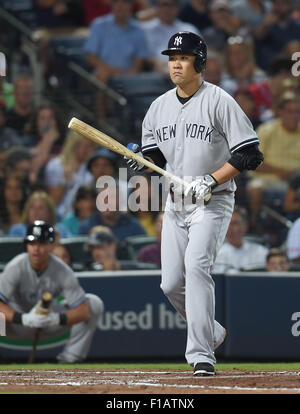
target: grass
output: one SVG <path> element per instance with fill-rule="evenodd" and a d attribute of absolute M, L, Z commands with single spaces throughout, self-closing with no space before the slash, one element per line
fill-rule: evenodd
<path fill-rule="evenodd" d="M 65 364 L 38 363 L 34 364 L 21 363 L 17 364 L 0 364 L 0 370 L 19 370 L 23 369 L 34 370 L 62 370 L 67 369 L 71 370 L 76 369 L 93 369 L 100 370 L 119 369 L 128 370 L 126 369 L 137 370 L 159 369 L 164 370 L 185 370 L 192 369 L 187 364 L 181 363 L 97 363 Z M 279 371 L 296 370 L 300 370 L 300 362 L 278 362 L 274 363 L 270 362 L 264 363 L 250 363 L 228 362 L 223 363 L 219 363 L 215 366 L 217 370 L 231 370 L 235 369 L 242 370 L 275 370 Z"/>

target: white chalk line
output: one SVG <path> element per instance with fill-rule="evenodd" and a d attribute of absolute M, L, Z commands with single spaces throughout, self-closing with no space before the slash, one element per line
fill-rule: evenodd
<path fill-rule="evenodd" d="M 112 379 L 103 379 L 83 381 L 68 381 L 68 374 L 87 374 L 89 370 L 83 371 L 71 371 L 63 372 L 60 370 L 55 371 L 51 370 L 39 370 L 35 371 L 23 369 L 25 370 L 4 370 L 0 372 L 7 374 L 11 374 L 12 377 L 19 377 L 20 373 L 28 375 L 22 375 L 22 381 L 11 385 L 18 386 L 24 386 L 28 385 L 27 380 L 31 382 L 34 380 L 30 374 L 33 372 L 38 377 L 37 373 L 45 373 L 60 374 L 61 381 L 59 383 L 56 378 L 48 378 L 46 382 L 40 382 L 29 384 L 34 386 L 83 386 L 112 385 L 123 385 L 131 387 L 143 386 L 156 387 L 201 389 L 211 389 L 218 390 L 263 392 L 267 391 L 276 392 L 300 392 L 300 388 L 295 387 L 291 388 L 284 387 L 280 388 L 276 387 L 252 387 L 226 386 L 194 384 L 175 384 L 159 383 L 159 379 L 167 378 L 150 378 L 145 381 L 136 381 L 129 379 L 139 374 L 148 375 L 158 374 L 161 375 L 168 375 L 167 379 L 185 379 L 188 377 L 182 375 L 170 376 L 171 371 L 96 371 L 92 374 L 111 375 L 115 375 L 126 374 L 129 380 L 127 381 Z M 256 378 L 262 378 L 265 374 L 277 376 L 283 375 L 286 376 L 299 376 L 300 373 L 296 371 L 282 371 L 278 372 L 268 371 L 264 371 L 256 374 L 232 375 L 228 376 L 224 375 L 218 375 L 214 377 L 202 378 L 205 382 L 209 379 Z M 183 371 L 179 373 L 191 375 L 191 371 Z M 2 382 L 0 386 L 9 385 L 11 384 Z M 191 380 L 195 379 L 199 380 L 199 377 L 195 378 L 191 376 Z M 224 373 L 227 371 L 218 371 Z M 36 378 L 40 381 L 42 378 Z M 61 376 L 62 372 L 65 375 Z"/>

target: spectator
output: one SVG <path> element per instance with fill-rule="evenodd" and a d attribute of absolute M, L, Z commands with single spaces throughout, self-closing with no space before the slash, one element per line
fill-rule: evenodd
<path fill-rule="evenodd" d="M 283 204 L 283 208 L 285 215 L 293 221 L 300 216 L 300 171 L 298 168 L 290 177 L 289 182 L 289 186 L 285 194 Z"/>
<path fill-rule="evenodd" d="M 96 144 L 71 130 L 67 135 L 67 137 L 61 152 L 59 155 L 51 159 L 46 165 L 44 175 L 44 181 L 55 204 L 58 217 L 62 218 L 67 214 L 72 212 L 74 199 L 77 191 L 80 186 L 92 184 L 93 178 L 87 168 L 87 161 L 91 156 L 96 146 Z"/>
<path fill-rule="evenodd" d="M 96 202 L 97 192 L 93 187 L 85 185 L 78 188 L 73 205 L 73 211 L 69 213 L 62 219 L 62 223 L 70 232 L 73 236 L 77 236 L 78 234 L 80 223 L 84 220 L 92 216 L 93 213 L 96 209 Z"/>
<path fill-rule="evenodd" d="M 40 58 L 43 66 L 45 78 L 48 82 L 54 69 L 55 61 L 51 62 L 51 52 L 53 48 L 52 41 L 61 36 L 75 36 L 82 29 L 84 24 L 83 17 L 83 10 L 81 0 L 34 0 L 35 4 L 32 12 L 34 17 L 32 22 L 33 36 L 34 40 L 38 41 Z"/>
<path fill-rule="evenodd" d="M 118 184 L 119 189 L 120 193 L 120 202 L 122 206 L 126 206 L 125 210 L 127 209 L 128 189 L 128 184 L 124 179 L 120 179 L 119 171 L 118 166 L 118 162 L 119 158 L 117 154 L 105 148 L 97 148 L 89 160 L 87 166 L 88 171 L 91 173 L 94 179 L 94 185 L 97 186 L 97 182 L 100 178 L 105 176 L 114 177 Z M 127 175 L 127 168 L 126 173 Z"/>
<path fill-rule="evenodd" d="M 23 182 L 23 186 L 26 187 L 26 192 L 28 195 L 35 181 L 35 174 L 32 175 L 31 171 L 32 167 L 32 160 L 34 156 L 26 147 L 20 146 L 15 146 L 6 151 L 4 166 L 4 175 L 9 175 L 13 174 L 17 176 Z"/>
<path fill-rule="evenodd" d="M 298 0 L 296 0 L 297 4 L 295 10 L 293 14 L 293 16 L 296 20 L 300 20 L 300 1 Z"/>
<path fill-rule="evenodd" d="M 72 261 L 70 252 L 67 246 L 67 245 L 62 244 L 60 243 L 56 243 L 53 247 L 52 254 L 59 258 L 69 266 L 72 268 Z"/>
<path fill-rule="evenodd" d="M 289 271 L 291 266 L 288 257 L 286 253 L 280 249 L 276 248 L 273 248 L 269 250 L 269 251 L 266 258 L 266 271 L 271 272 L 285 272 Z"/>
<path fill-rule="evenodd" d="M 7 119 L 6 125 L 11 128 L 15 130 L 19 136 L 23 136 L 25 133 L 25 129 L 34 111 L 34 86 L 32 77 L 28 75 L 22 74 L 15 79 L 14 84 L 14 93 L 15 103 L 13 107 L 8 110 L 6 119 Z"/>
<path fill-rule="evenodd" d="M 54 204 L 50 196 L 45 192 L 41 191 L 37 191 L 32 193 L 26 202 L 22 214 L 21 219 L 19 223 L 13 225 L 10 229 L 8 235 L 18 237 L 25 237 L 28 226 L 37 220 L 42 220 L 52 225 L 54 225 L 57 230 L 61 238 L 71 237 L 72 235 L 62 223 L 57 222 L 56 217 Z"/>
<path fill-rule="evenodd" d="M 0 162 L 1 162 L 5 161 L 6 153 L 6 152 L 10 147 L 18 145 L 21 145 L 22 141 L 15 129 L 10 128 L 6 124 L 6 114 L 5 109 L 4 102 L 0 101 Z"/>
<path fill-rule="evenodd" d="M 100 190 L 97 199 L 97 206 L 99 211 L 94 212 L 91 217 L 82 221 L 79 226 L 79 235 L 87 235 L 92 227 L 99 225 L 103 225 L 109 227 L 118 241 L 126 239 L 126 237 L 138 235 L 145 235 L 145 232 L 142 226 L 137 219 L 128 214 L 125 214 L 119 211 L 119 206 L 118 187 L 116 184 L 115 189 L 111 186 Z"/>
<path fill-rule="evenodd" d="M 275 191 L 282 200 L 287 189 L 287 181 L 290 177 L 292 173 L 298 169 L 300 164 L 300 96 L 291 92 L 286 92 L 281 98 L 278 104 L 278 112 L 279 118 L 260 125 L 257 131 L 260 141 L 260 148 L 264 155 L 264 163 L 257 171 L 248 175 L 253 178 L 249 183 L 249 201 L 252 214 L 252 221 L 256 222 L 260 210 L 262 205 L 263 195 L 272 195 Z"/>
<path fill-rule="evenodd" d="M 103 226 L 97 226 L 92 228 L 89 235 L 87 246 L 91 254 L 92 262 L 88 267 L 92 270 L 101 270 L 105 271 L 122 270 L 132 269 L 133 267 L 127 264 L 127 266 L 119 262 L 116 255 L 117 247 L 117 241 L 109 227 Z"/>
<path fill-rule="evenodd" d="M 94 19 L 90 27 L 90 33 L 86 41 L 84 49 L 87 55 L 87 60 L 99 80 L 105 84 L 113 77 L 119 75 L 128 75 L 138 73 L 143 70 L 145 59 L 148 58 L 148 53 L 146 39 L 144 33 L 133 18 L 133 0 L 112 0 L 112 13 L 98 18 Z M 98 93 L 98 116 L 101 122 L 107 118 L 107 100 L 105 95 L 100 90 Z"/>
<path fill-rule="evenodd" d="M 213 271 L 215 273 L 236 273 L 240 271 L 252 270 L 259 268 L 264 268 L 268 249 L 264 246 L 260 244 L 250 242 L 245 239 L 245 236 L 248 230 L 248 222 L 247 211 L 243 208 L 236 206 L 233 213 L 226 237 L 226 241 L 221 248 L 217 256 Z"/>
<path fill-rule="evenodd" d="M 228 76 L 225 70 L 225 66 L 224 61 L 225 59 L 224 54 L 217 52 L 208 52 L 207 58 L 206 67 L 204 74 L 205 81 L 211 83 L 220 87 L 224 90 L 231 95 L 233 95 L 237 88 L 236 81 Z"/>
<path fill-rule="evenodd" d="M 139 262 L 148 263 L 152 263 L 156 265 L 160 270 L 161 266 L 161 233 L 162 225 L 163 213 L 161 213 L 157 216 L 156 221 L 156 234 L 157 242 L 144 247 L 140 250 L 138 254 L 137 259 Z"/>
<path fill-rule="evenodd" d="M 36 179 L 43 173 L 43 169 L 49 160 L 56 155 L 61 152 L 64 142 L 66 129 L 59 110 L 55 105 L 46 102 L 40 105 L 33 114 L 26 130 L 27 135 L 26 140 L 26 145 L 35 156 L 32 174 L 35 174 Z"/>
<path fill-rule="evenodd" d="M 157 17 L 141 23 L 141 26 L 145 32 L 149 47 L 150 61 L 155 71 L 161 72 L 166 75 L 168 74 L 167 60 L 160 52 L 165 49 L 165 45 L 167 44 L 169 39 L 174 33 L 182 31 L 187 31 L 199 34 L 199 32 L 197 28 L 189 23 L 184 22 L 178 19 L 178 15 L 180 10 L 180 5 L 179 0 L 158 0 L 157 5 Z"/>
<path fill-rule="evenodd" d="M 145 35 L 138 25 L 132 18 L 132 12 L 133 0 L 112 0 L 112 13 L 95 19 L 92 23 L 90 29 L 90 34 L 85 45 L 85 50 L 87 54 L 87 60 L 94 70 L 96 75 L 102 82 L 107 83 L 110 77 L 117 75 L 135 73 L 140 72 L 143 68 L 143 60 L 148 57 Z"/>
<path fill-rule="evenodd" d="M 272 59 L 274 55 L 277 55 L 282 52 L 284 48 L 290 41 L 299 40 L 300 36 L 300 22 L 293 18 L 294 7 L 293 0 L 273 0 L 273 6 L 271 11 L 256 29 L 255 31 L 256 47 L 256 59 L 259 66 L 264 70 L 268 70 Z"/>
<path fill-rule="evenodd" d="M 203 31 L 206 28 L 212 25 L 211 21 L 208 14 L 208 0 L 190 0 L 183 4 L 179 13 L 178 18 L 182 21 L 191 24 L 197 28 L 199 32 Z"/>
<path fill-rule="evenodd" d="M 274 57 L 267 74 L 267 79 L 260 82 L 254 83 L 249 86 L 250 90 L 254 97 L 257 110 L 257 116 L 264 122 L 274 118 L 273 106 L 275 99 L 282 90 L 284 82 L 288 80 L 294 82 L 292 71 L 292 67 L 293 63 L 290 58 L 284 55 Z"/>
<path fill-rule="evenodd" d="M 234 94 L 234 98 L 236 101 L 241 107 L 245 113 L 252 123 L 252 124 L 255 130 L 258 126 L 259 126 L 261 122 L 260 120 L 256 115 L 254 98 L 249 89 L 249 87 L 241 87 L 236 90 Z"/>
<path fill-rule="evenodd" d="M 291 58 L 293 57 L 294 53 L 299 53 L 300 49 L 300 40 L 296 39 L 298 40 L 293 40 L 286 44 L 284 51 L 285 54 Z"/>
<path fill-rule="evenodd" d="M 262 22 L 268 12 L 269 13 L 271 10 L 272 5 L 272 1 L 266 0 L 235 0 L 232 4 L 232 8 L 234 15 L 238 17 L 241 21 L 243 26 L 247 27 L 250 31 L 250 33 L 253 33 L 257 26 Z"/>
<path fill-rule="evenodd" d="M 298 83 L 295 79 L 287 78 L 283 80 L 282 81 L 279 86 L 276 94 L 274 97 L 272 109 L 273 118 L 275 118 L 279 116 L 278 108 L 278 104 L 280 104 L 282 96 L 289 92 L 296 94 L 300 93 L 300 89 L 298 89 Z"/>
<path fill-rule="evenodd" d="M 83 25 L 83 22 L 81 0 L 35 0 L 35 6 L 33 10 L 36 18 L 36 29 L 48 29 L 49 34 L 64 33 L 69 33 L 71 28 L 76 28 Z M 36 33 L 34 38 L 38 38 L 38 34 Z"/>
<path fill-rule="evenodd" d="M 111 13 L 112 8 L 112 4 L 111 0 L 83 0 L 84 20 L 85 25 L 90 25 L 95 18 L 106 15 Z M 133 14 L 142 13 L 145 9 L 146 13 L 150 8 L 150 3 L 146 0 L 135 0 L 133 6 Z"/>
<path fill-rule="evenodd" d="M 208 49 L 213 49 L 219 52 L 223 52 L 226 46 L 227 39 L 232 36 L 236 36 L 240 34 L 241 20 L 235 16 L 234 16 L 230 5 L 227 0 L 213 0 L 209 7 L 209 15 L 213 25 L 207 28 L 202 32 L 203 36 L 207 43 Z"/>
<path fill-rule="evenodd" d="M 289 260 L 290 260 L 296 263 L 300 263 L 300 218 L 298 218 L 293 224 L 291 228 L 289 229 L 286 241 L 286 247 L 287 253 Z"/>
<path fill-rule="evenodd" d="M 95 18 L 103 16 L 108 14 L 111 13 L 111 0 L 83 0 L 82 2 L 83 6 L 84 18 L 84 25 L 89 26 Z"/>
<path fill-rule="evenodd" d="M 22 212 L 25 202 L 26 198 L 26 194 L 23 187 L 22 182 L 18 176 L 14 175 L 10 175 L 3 178 L 0 182 L 0 187 L 2 190 L 0 193 L 0 227 L 3 232 L 7 233 L 13 224 L 20 222 Z"/>
<path fill-rule="evenodd" d="M 222 81 L 224 77 L 224 70 L 223 55 L 219 53 L 215 52 L 208 52 L 207 56 L 206 67 L 204 74 L 205 80 L 205 81 L 221 87 L 224 89 L 222 85 Z"/>
<path fill-rule="evenodd" d="M 234 86 L 233 93 L 239 86 L 247 86 L 253 83 L 261 82 L 266 79 L 266 74 L 255 65 L 253 50 L 253 47 L 250 43 L 240 36 L 228 37 L 225 53 L 225 70 L 227 76 Z"/>
<path fill-rule="evenodd" d="M 93 336 L 98 322 L 104 311 L 103 301 L 95 295 L 85 293 L 70 267 L 51 253 L 54 240 L 54 230 L 52 226 L 40 221 L 36 221 L 29 227 L 24 240 L 26 247 L 26 253 L 19 254 L 7 264 L 0 278 L 0 311 L 5 315 L 6 325 L 6 334 L 7 338 L 34 339 L 37 327 L 41 329 L 40 338 L 50 338 L 69 333 L 69 337 L 61 352 L 55 358 L 62 363 L 72 363 L 79 362 L 85 359 L 89 352 Z M 46 315 L 38 314 L 37 309 L 41 304 L 42 295 L 45 291 L 52 294 L 51 312 Z M 65 297 L 63 304 L 57 300 L 61 296 Z"/>

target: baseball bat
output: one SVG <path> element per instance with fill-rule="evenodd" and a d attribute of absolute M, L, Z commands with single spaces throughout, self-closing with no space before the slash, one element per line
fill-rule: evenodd
<path fill-rule="evenodd" d="M 6 58 L 4 53 L 2 52 L 0 52 L 0 76 L 6 76 Z"/>
<path fill-rule="evenodd" d="M 168 177 L 171 181 L 180 185 L 184 188 L 188 186 L 187 182 L 167 171 L 161 168 L 144 158 L 139 156 L 111 137 L 97 129 L 74 117 L 70 121 L 68 127 L 74 131 L 82 135 L 88 139 L 120 155 L 132 158 L 141 163 L 147 167 L 155 171 L 164 176 Z"/>
<path fill-rule="evenodd" d="M 42 295 L 42 299 L 41 303 L 37 308 L 37 313 L 39 314 L 43 314 L 45 315 L 49 313 L 51 309 L 50 310 L 52 299 L 52 294 L 49 292 L 44 292 Z M 33 363 L 35 358 L 36 351 L 40 336 L 41 330 L 41 328 L 37 328 L 35 332 L 35 334 L 31 352 L 28 361 L 28 363 Z"/>

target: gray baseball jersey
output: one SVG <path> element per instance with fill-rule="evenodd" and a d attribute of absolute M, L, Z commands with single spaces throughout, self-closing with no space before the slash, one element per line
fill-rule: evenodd
<path fill-rule="evenodd" d="M 49 264 L 46 270 L 39 276 L 37 274 L 30 264 L 28 253 L 22 253 L 10 261 L 6 266 L 0 278 L 0 299 L 19 312 L 28 312 L 36 305 L 37 301 L 41 299 L 42 293 L 45 291 L 52 293 L 54 299 L 62 295 L 64 297 L 69 308 L 73 308 L 77 306 L 86 299 L 84 290 L 81 287 L 71 268 L 65 264 L 62 260 L 51 254 L 49 258 Z"/>
<path fill-rule="evenodd" d="M 142 150 L 144 154 L 151 150 L 158 148 L 163 154 L 167 162 L 166 169 L 173 174 L 182 178 L 200 176 L 213 173 L 230 159 L 232 153 L 245 146 L 252 144 L 260 143 L 250 121 L 235 100 L 227 93 L 219 87 L 204 81 L 202 85 L 192 98 L 184 104 L 180 103 L 176 95 L 176 87 L 157 98 L 151 105 L 143 121 L 142 136 Z M 214 192 L 225 190 L 234 191 L 236 187 L 233 179 L 215 188 Z"/>

